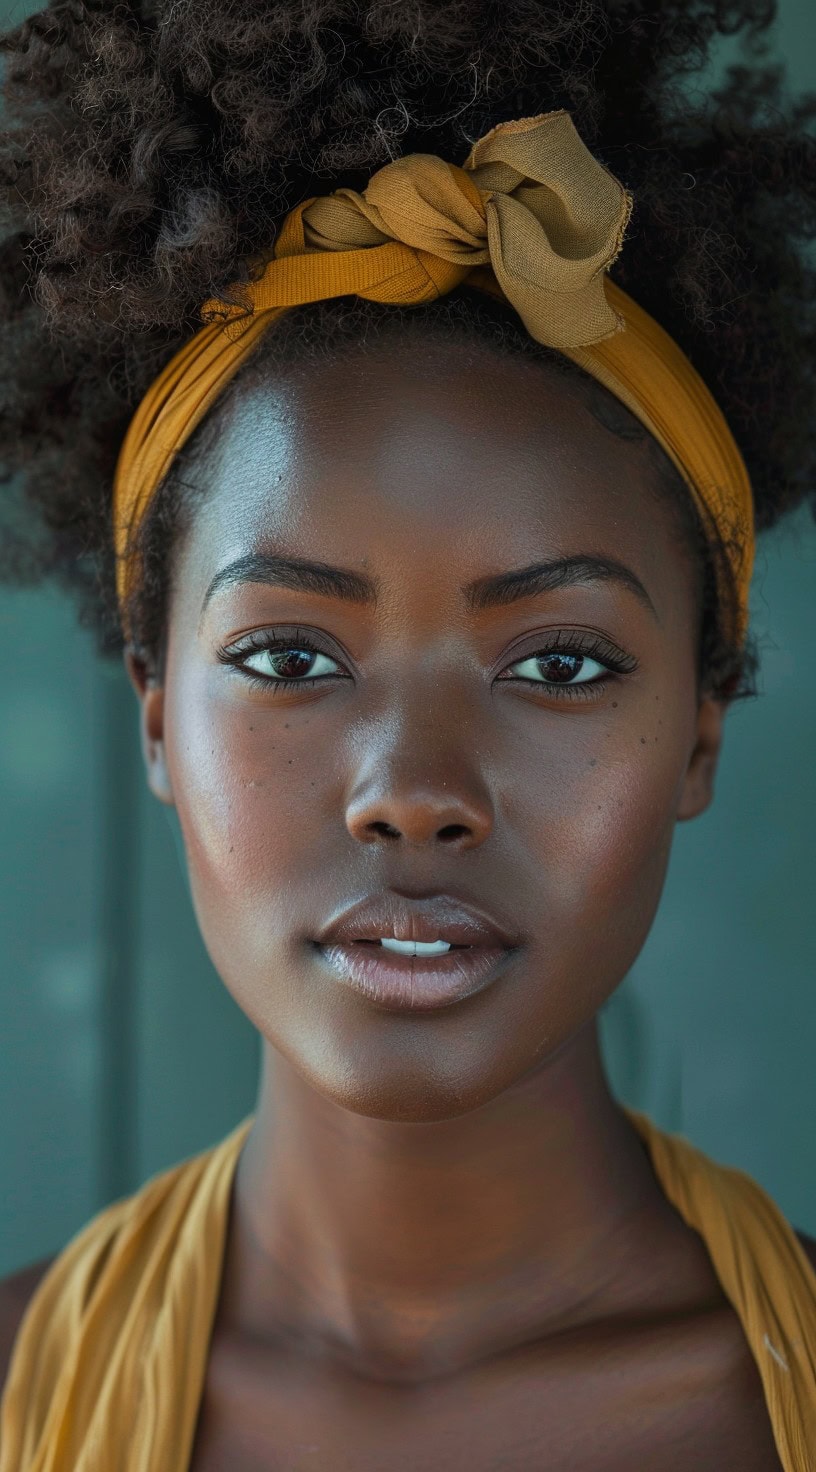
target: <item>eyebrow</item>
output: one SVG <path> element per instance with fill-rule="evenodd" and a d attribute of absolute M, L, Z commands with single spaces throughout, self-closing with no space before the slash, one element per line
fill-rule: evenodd
<path fill-rule="evenodd" d="M 632 570 L 616 560 L 588 554 L 576 554 L 473 580 L 462 588 L 469 611 L 477 612 L 569 586 L 602 582 L 615 582 L 629 590 L 657 618 L 656 609 L 644 585 Z M 209 584 L 202 605 L 202 616 L 212 597 L 220 589 L 246 583 L 261 583 L 338 598 L 357 605 L 374 607 L 377 603 L 380 585 L 377 579 L 323 562 L 265 553 L 252 553 L 235 560 L 217 572 Z"/>

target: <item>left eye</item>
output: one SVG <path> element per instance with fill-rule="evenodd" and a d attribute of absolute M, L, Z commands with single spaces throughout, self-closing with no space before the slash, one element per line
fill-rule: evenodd
<path fill-rule="evenodd" d="M 540 653 L 518 662 L 508 668 L 517 673 L 517 677 L 544 684 L 571 685 L 589 683 L 608 673 L 608 668 L 596 660 L 581 654 L 553 650 Z"/>

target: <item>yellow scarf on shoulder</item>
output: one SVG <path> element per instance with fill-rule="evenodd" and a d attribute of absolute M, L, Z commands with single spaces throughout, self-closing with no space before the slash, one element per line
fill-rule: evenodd
<path fill-rule="evenodd" d="M 254 1118 L 250 1115 L 219 1144 L 151 1178 L 139 1191 L 110 1205 L 84 1226 L 56 1259 L 33 1295 L 18 1332 L 0 1410 L 0 1472 L 187 1472 L 206 1373 L 210 1339 L 219 1293 L 231 1189 L 238 1158 Z M 688 1224 L 703 1236 L 722 1288 L 740 1319 L 760 1373 L 779 1457 L 786 1472 L 816 1472 L 816 1276 L 792 1228 L 764 1190 L 743 1171 L 717 1164 L 681 1136 L 663 1132 L 641 1112 L 625 1110 L 646 1144 L 661 1188 Z"/>

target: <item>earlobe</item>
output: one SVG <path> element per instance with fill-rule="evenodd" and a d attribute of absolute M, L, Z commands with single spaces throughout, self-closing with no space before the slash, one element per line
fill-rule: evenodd
<path fill-rule="evenodd" d="M 167 763 L 164 738 L 164 686 L 156 684 L 148 672 L 146 664 L 131 648 L 126 648 L 124 655 L 125 667 L 140 704 L 140 730 L 142 751 L 145 763 L 149 790 L 161 801 L 170 807 L 175 805 Z"/>
<path fill-rule="evenodd" d="M 723 736 L 723 724 L 726 708 L 723 702 L 712 697 L 704 697 L 701 701 L 698 710 L 695 741 L 686 773 L 677 814 L 678 822 L 698 816 L 706 810 L 712 801 L 714 790 L 714 782 Z"/>

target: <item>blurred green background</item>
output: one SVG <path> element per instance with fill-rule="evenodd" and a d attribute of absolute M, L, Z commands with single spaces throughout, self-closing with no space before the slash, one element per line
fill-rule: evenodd
<path fill-rule="evenodd" d="M 218 1140 L 254 1107 L 259 1055 L 258 1037 L 225 991 L 206 953 L 193 916 L 177 819 L 147 793 L 139 750 L 136 700 L 121 668 L 101 663 L 68 602 L 53 591 L 0 592 L 0 1275 L 57 1250 L 94 1212 L 158 1170 Z M 600 1015 L 611 1086 L 623 1100 L 647 1111 L 664 1128 L 681 1131 L 717 1159 L 740 1166 L 762 1183 L 797 1227 L 816 1235 L 816 862 L 813 855 L 816 826 L 816 525 L 803 511 L 764 539 L 752 592 L 754 625 L 763 653 L 760 698 L 731 712 L 716 804 L 705 817 L 679 828 L 664 900 L 651 936 L 633 971 Z M 816 88 L 816 11 L 811 0 L 781 0 L 774 36 L 793 91 Z M 0 0 L 0 28 L 42 7 L 24 0 Z M 729 40 L 692 84 L 705 87 L 735 47 Z"/>

